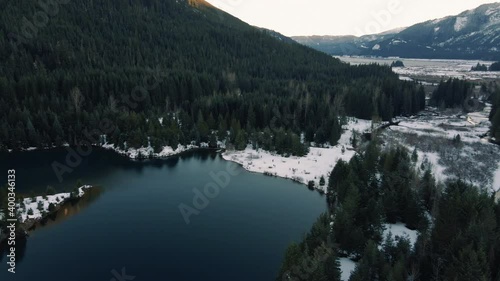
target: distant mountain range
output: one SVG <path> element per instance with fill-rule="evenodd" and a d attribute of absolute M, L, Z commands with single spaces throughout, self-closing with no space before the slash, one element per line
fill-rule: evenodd
<path fill-rule="evenodd" d="M 349 55 L 380 56 L 385 57 L 394 56 L 410 58 L 476 59 L 500 61 L 500 3 L 484 4 L 475 9 L 466 11 L 458 15 L 424 22 L 403 29 L 395 30 L 373 35 L 367 35 L 359 37 L 351 36 L 299 36 L 291 38 L 300 43 L 332 55 Z"/>

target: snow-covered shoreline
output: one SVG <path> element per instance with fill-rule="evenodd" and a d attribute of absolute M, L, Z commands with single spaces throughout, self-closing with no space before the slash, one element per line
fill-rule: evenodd
<path fill-rule="evenodd" d="M 52 203 L 55 208 L 65 203 L 71 196 L 71 191 L 66 193 L 59 193 L 54 195 L 38 196 L 31 198 L 25 198 L 22 203 L 18 203 L 16 206 L 19 213 L 21 223 L 25 222 L 28 220 L 39 220 L 43 218 L 44 214 L 49 213 L 49 207 Z M 85 185 L 78 188 L 78 193 L 73 195 L 78 198 L 82 197 L 88 189 L 93 187 L 89 185 Z"/>
<path fill-rule="evenodd" d="M 311 147 L 309 152 L 306 156 L 300 157 L 291 156 L 287 157 L 259 149 L 256 150 L 249 146 L 243 151 L 226 151 L 221 155 L 225 160 L 234 162 L 240 164 L 245 170 L 290 179 L 307 185 L 309 181 L 313 181 L 317 189 L 326 193 L 328 177 L 330 173 L 339 160 L 349 161 L 356 153 L 352 147 L 350 142 L 353 132 L 353 130 L 362 133 L 371 128 L 371 121 L 350 118 L 349 122 L 344 128 L 345 130 L 340 139 L 337 145 L 323 148 L 317 147 Z M 320 181 L 321 177 L 325 177 L 325 184 L 320 187 Z"/>
<path fill-rule="evenodd" d="M 137 148 L 129 148 L 125 150 L 121 149 L 113 144 L 105 143 L 107 144 L 99 145 L 96 144 L 92 147 L 100 148 L 113 151 L 119 154 L 127 157 L 131 159 L 148 158 L 167 158 L 173 156 L 179 155 L 183 153 L 198 149 L 207 149 L 210 145 L 207 143 L 202 143 L 199 145 L 190 144 L 192 145 L 180 145 L 175 149 L 169 146 L 165 146 L 159 153 L 154 152 L 154 150 L 152 146 Z M 31 147 L 23 148 L 18 151 L 15 151 L 11 149 L 6 150 L 9 153 L 18 152 L 22 152 L 39 151 L 46 150 L 55 149 L 63 147 L 70 147 L 70 144 L 64 144 L 61 146 L 56 146 L 39 148 L 37 147 Z M 225 148 L 224 142 L 218 142 L 218 148 Z"/>
<path fill-rule="evenodd" d="M 131 148 L 124 150 L 117 147 L 113 144 L 105 144 L 99 147 L 106 149 L 111 150 L 117 153 L 125 156 L 131 159 L 137 159 L 142 157 L 149 158 L 149 157 L 156 158 L 165 158 L 178 155 L 195 149 L 206 148 L 208 147 L 208 144 L 203 143 L 199 146 L 195 145 L 189 145 L 185 146 L 180 144 L 175 150 L 172 147 L 168 146 L 163 147 L 162 151 L 158 153 L 154 152 L 154 150 L 151 146 L 147 147 L 142 147 L 137 149 L 135 148 Z"/>

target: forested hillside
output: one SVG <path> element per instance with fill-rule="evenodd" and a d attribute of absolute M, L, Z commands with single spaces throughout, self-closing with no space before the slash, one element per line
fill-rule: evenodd
<path fill-rule="evenodd" d="M 500 280 L 500 205 L 489 192 L 458 180 L 450 181 L 445 184 L 437 183 L 431 171 L 432 167 L 424 162 L 419 163 L 418 155 L 397 147 L 381 152 L 373 141 L 364 153 L 356 156 L 348 163 L 340 161 L 331 172 L 328 188 L 329 214 L 320 217 L 301 243 L 290 245 L 286 253 L 282 268 L 276 280 L 332 281 L 340 280 L 340 265 L 337 257 L 347 257 L 358 262 L 356 268 L 350 277 L 349 281 L 382 280 L 406 281 L 411 280 L 429 281 L 434 280 Z M 418 230 L 419 235 L 413 246 L 409 238 L 384 235 L 384 224 L 402 222 L 410 229 Z"/>
<path fill-rule="evenodd" d="M 335 143 L 340 135 L 339 115 L 345 114 L 368 119 L 380 115 L 384 120 L 400 114 L 413 114 L 424 107 L 423 92 L 410 83 L 400 81 L 388 66 L 349 66 L 324 54 L 292 42 L 285 42 L 267 32 L 250 26 L 202 1 L 147 0 L 139 1 L 118 0 L 112 1 L 60 1 L 48 8 L 31 1 L 3 2 L 0 19 L 0 149 L 18 149 L 30 146 L 43 147 L 65 143 L 77 144 L 83 141 L 100 142 L 99 135 L 107 135 L 107 142 L 121 146 L 138 147 L 148 144 L 147 136 L 156 150 L 166 145 L 175 146 L 193 141 L 214 143 L 227 137 L 238 148 L 244 148 L 250 139 L 259 143 L 259 132 L 266 131 L 271 136 L 282 136 L 268 139 L 267 148 L 303 155 L 304 147 L 297 143 L 301 132 L 308 132 L 305 137 L 310 141 Z"/>

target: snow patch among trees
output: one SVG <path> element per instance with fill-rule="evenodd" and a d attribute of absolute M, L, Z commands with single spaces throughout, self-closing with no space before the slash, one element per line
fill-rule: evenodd
<path fill-rule="evenodd" d="M 384 240 L 389 234 L 394 238 L 404 238 L 409 240 L 411 245 L 414 246 L 417 240 L 418 236 L 418 231 L 409 229 L 402 223 L 398 223 L 394 224 L 384 224 Z"/>
<path fill-rule="evenodd" d="M 499 190 L 500 192 L 500 161 L 498 164 L 498 169 L 495 171 L 493 183 L 493 189 L 498 192 Z"/>
<path fill-rule="evenodd" d="M 344 281 L 348 281 L 352 273 L 355 270 L 357 263 L 347 258 L 339 258 L 341 273 L 341 280 Z"/>

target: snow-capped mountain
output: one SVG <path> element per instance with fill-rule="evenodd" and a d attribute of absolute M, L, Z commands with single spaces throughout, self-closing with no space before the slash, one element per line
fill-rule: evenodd
<path fill-rule="evenodd" d="M 324 52 L 335 55 L 349 55 L 392 56 L 422 58 L 448 58 L 500 60 L 500 3 L 484 4 L 475 9 L 466 11 L 458 15 L 423 22 L 401 30 L 396 30 L 373 35 L 367 35 L 359 37 L 351 36 L 307 36 L 293 37 L 294 40 Z"/>

